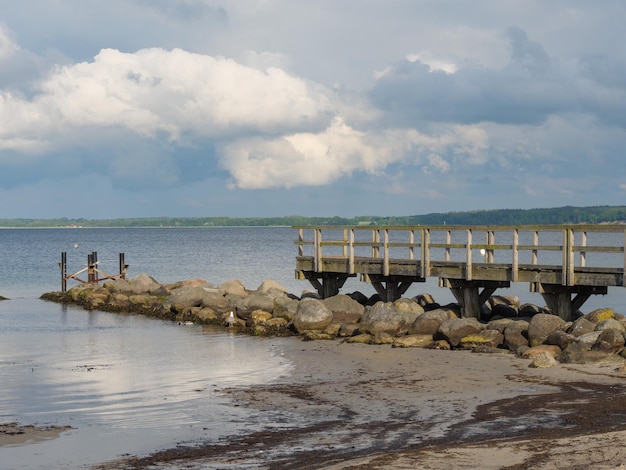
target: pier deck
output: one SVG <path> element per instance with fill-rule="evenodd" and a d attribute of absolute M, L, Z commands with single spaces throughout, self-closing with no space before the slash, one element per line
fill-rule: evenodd
<path fill-rule="evenodd" d="M 548 306 L 566 320 L 593 294 L 606 294 L 609 286 L 626 287 L 624 272 L 626 265 L 626 227 L 621 225 L 544 225 L 539 226 L 454 226 L 340 227 L 336 226 L 298 227 L 296 278 L 309 280 L 323 298 L 337 294 L 347 278 L 360 275 L 361 280 L 371 283 L 384 301 L 396 300 L 415 282 L 422 282 L 431 277 L 438 277 L 440 286 L 449 288 L 462 307 L 465 316 L 478 317 L 482 304 L 499 288 L 510 287 L 510 282 L 529 282 L 531 291 L 542 294 Z"/>

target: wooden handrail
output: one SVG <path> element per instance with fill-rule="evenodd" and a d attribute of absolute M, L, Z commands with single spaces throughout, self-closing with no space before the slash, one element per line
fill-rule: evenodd
<path fill-rule="evenodd" d="M 623 262 L 620 268 L 626 271 L 626 225 L 572 225 L 508 226 L 377 226 L 373 227 L 355 226 L 294 226 L 298 231 L 298 256 L 305 256 L 305 248 L 313 246 L 314 270 L 321 273 L 323 266 L 323 249 L 341 250 L 339 255 L 324 252 L 324 256 L 345 258 L 349 263 L 349 274 L 354 274 L 355 258 L 363 257 L 381 260 L 384 275 L 389 275 L 390 259 L 404 259 L 421 263 L 421 277 L 429 277 L 434 263 L 455 261 L 463 264 L 466 280 L 472 280 L 473 266 L 505 263 L 510 265 L 512 281 L 519 280 L 519 266 L 546 264 L 561 266 L 562 272 L 561 278 L 563 286 L 572 286 L 575 282 L 575 268 L 588 266 L 591 255 L 607 255 L 623 253 Z M 624 234 L 611 241 L 612 245 L 587 244 L 593 234 Z M 561 261 L 544 262 L 551 252 L 561 252 Z M 369 254 L 359 255 L 358 249 L 370 249 Z M 313 239 L 305 239 L 305 233 L 313 231 Z M 530 257 L 529 263 L 521 262 L 522 255 Z M 406 250 L 406 254 L 396 255 L 398 250 Z M 618 266 L 605 266 L 612 269 Z M 557 241 L 559 231 L 561 239 Z"/>

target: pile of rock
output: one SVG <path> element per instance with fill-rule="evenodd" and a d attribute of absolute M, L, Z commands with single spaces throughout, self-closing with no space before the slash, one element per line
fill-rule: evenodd
<path fill-rule="evenodd" d="M 626 357 L 626 318 L 609 308 L 598 309 L 571 322 L 567 322 L 543 308 L 531 304 L 519 305 L 518 298 L 493 296 L 485 306 L 482 319 L 463 318 L 458 304 L 441 306 L 429 295 L 425 294 L 412 298 L 403 298 L 393 302 L 382 302 L 367 298 L 362 294 L 339 295 L 323 300 L 310 292 L 299 298 L 286 292 L 285 288 L 273 281 L 264 281 L 256 290 L 250 291 L 239 281 L 231 281 L 215 286 L 203 280 L 192 280 L 171 284 L 161 284 L 147 274 L 141 274 L 130 280 L 119 280 L 102 284 L 82 284 L 67 291 L 44 294 L 41 299 L 80 305 L 87 309 L 142 314 L 184 323 L 218 324 L 257 335 L 298 335 L 308 340 L 341 338 L 347 343 L 389 344 L 395 347 L 419 347 L 437 349 L 468 349 L 485 352 L 514 353 L 532 360 L 532 367 L 549 367 L 559 362 L 574 363 L 623 362 Z"/>

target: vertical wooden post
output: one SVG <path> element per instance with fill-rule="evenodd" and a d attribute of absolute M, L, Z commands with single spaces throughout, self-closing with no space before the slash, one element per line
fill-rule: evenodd
<path fill-rule="evenodd" d="M 431 264 L 430 241 L 430 229 L 426 228 L 421 229 L 422 236 L 422 245 L 421 249 L 422 255 L 422 277 L 425 278 L 430 276 L 431 270 Z"/>
<path fill-rule="evenodd" d="M 375 258 L 379 258 L 380 251 L 379 249 L 380 237 L 380 233 L 378 229 L 373 229 L 372 232 L 372 257 Z"/>
<path fill-rule="evenodd" d="M 354 228 L 351 228 L 349 234 L 349 272 L 350 274 L 354 274 L 354 243 L 355 233 Z"/>
<path fill-rule="evenodd" d="M 472 229 L 467 229 L 466 255 L 466 273 L 465 280 L 472 280 Z"/>
<path fill-rule="evenodd" d="M 537 249 L 533 249 L 532 251 L 531 260 L 531 264 L 535 266 L 538 262 L 538 253 Z M 538 246 L 539 242 L 539 233 L 536 229 L 533 233 L 533 246 Z"/>
<path fill-rule="evenodd" d="M 344 228 L 343 231 L 343 239 L 342 254 L 344 258 L 348 256 L 348 245 L 347 247 L 348 239 L 348 229 Z"/>
<path fill-rule="evenodd" d="M 127 267 L 125 263 L 125 254 L 123 253 L 119 253 L 119 267 L 120 279 L 125 279 L 126 277 L 126 271 Z"/>
<path fill-rule="evenodd" d="M 93 252 L 87 255 L 87 274 L 88 274 L 87 278 L 87 282 L 89 283 L 93 282 Z"/>
<path fill-rule="evenodd" d="M 98 264 L 98 258 L 97 253 L 95 250 L 93 253 L 92 251 L 93 271 L 93 282 L 98 282 L 98 274 L 97 270 Z"/>
<path fill-rule="evenodd" d="M 321 272 L 322 268 L 321 264 L 321 237 L 322 239 L 321 229 L 317 228 L 314 231 L 314 268 L 315 272 Z"/>
<path fill-rule="evenodd" d="M 298 256 L 303 256 L 304 254 L 304 243 L 303 245 L 304 237 L 304 229 L 299 227 L 298 232 Z"/>
<path fill-rule="evenodd" d="M 586 252 L 582 250 L 581 249 L 580 256 L 580 265 L 581 267 L 585 267 L 586 263 Z M 587 232 L 582 230 L 581 235 L 581 246 L 587 246 Z"/>
<path fill-rule="evenodd" d="M 518 247 L 519 243 L 519 229 L 515 228 L 513 231 L 512 266 L 512 282 L 518 282 L 519 278 L 519 251 Z"/>
<path fill-rule="evenodd" d="M 493 248 L 488 248 L 486 252 L 486 262 L 489 263 L 493 263 L 494 261 L 494 252 Z M 487 232 L 487 244 L 490 245 L 494 245 L 495 243 L 495 232 L 491 230 Z"/>
<path fill-rule="evenodd" d="M 390 269 L 389 266 L 389 233 L 388 229 L 385 228 L 383 232 L 384 239 L 383 254 L 384 252 L 383 271 L 384 276 L 389 276 Z"/>
<path fill-rule="evenodd" d="M 446 262 L 450 261 L 451 257 L 451 250 L 449 246 L 451 243 L 451 230 L 447 230 L 446 233 L 446 246 L 447 244 L 445 251 L 445 260 Z"/>
<path fill-rule="evenodd" d="M 62 292 L 66 292 L 67 288 L 67 257 L 66 252 L 62 252 L 61 255 L 61 263 L 60 263 L 62 282 Z"/>
<path fill-rule="evenodd" d="M 409 259 L 412 260 L 414 259 L 414 245 L 413 247 L 415 240 L 415 230 L 410 228 L 409 233 L 409 245 L 410 243 L 409 250 Z"/>

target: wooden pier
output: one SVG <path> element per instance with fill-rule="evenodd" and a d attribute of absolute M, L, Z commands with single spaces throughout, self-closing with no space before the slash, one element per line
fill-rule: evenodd
<path fill-rule="evenodd" d="M 497 289 L 510 287 L 511 282 L 529 282 L 531 292 L 541 293 L 547 306 L 565 320 L 569 320 L 591 295 L 607 293 L 609 286 L 626 287 L 626 250 L 626 225 L 470 226 L 444 226 L 309 226 L 293 227 L 298 230 L 296 270 L 296 278 L 309 280 L 323 298 L 336 295 L 349 277 L 360 275 L 361 281 L 370 282 L 384 301 L 397 300 L 415 282 L 425 282 L 427 278 L 438 277 L 440 287 L 448 287 L 461 306 L 464 317 L 479 317 L 481 307 Z"/>

